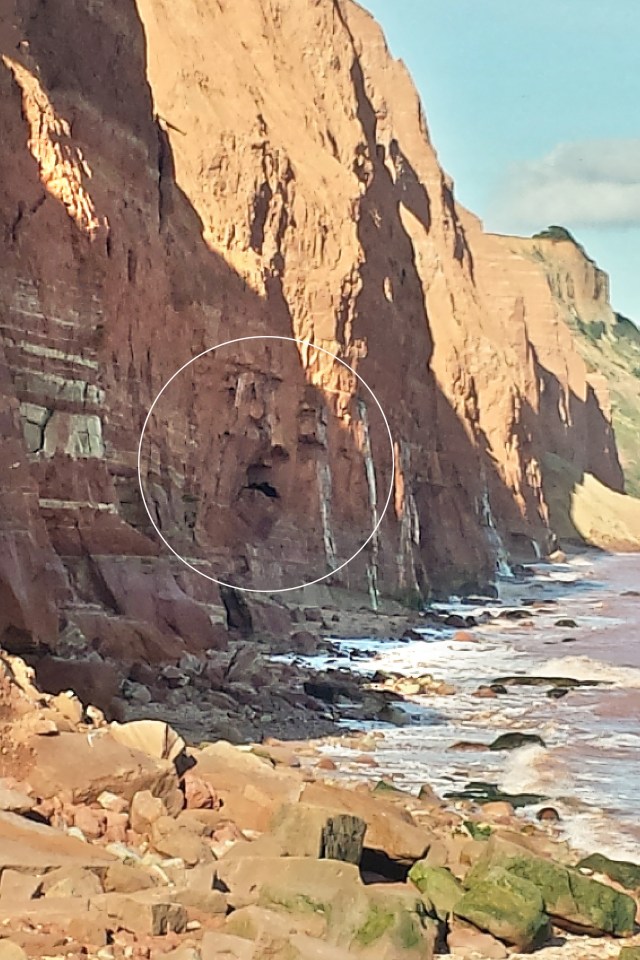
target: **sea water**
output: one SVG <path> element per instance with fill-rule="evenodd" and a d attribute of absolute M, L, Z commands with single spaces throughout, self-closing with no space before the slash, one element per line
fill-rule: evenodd
<path fill-rule="evenodd" d="M 417 627 L 423 639 L 409 641 L 337 641 L 346 651 L 368 650 L 366 658 L 348 661 L 351 668 L 366 673 L 381 669 L 411 676 L 430 674 L 455 686 L 457 694 L 410 697 L 403 704 L 413 717 L 410 726 L 394 728 L 378 724 L 365 724 L 366 729 L 383 729 L 385 737 L 377 744 L 375 778 L 391 774 L 396 785 L 416 791 L 425 782 L 443 794 L 460 791 L 471 781 L 491 782 L 507 793 L 539 793 L 545 800 L 520 810 L 519 815 L 531 818 L 541 806 L 553 805 L 559 812 L 564 835 L 580 850 L 640 861 L 640 596 L 623 595 L 640 588 L 640 556 L 581 555 L 563 565 L 536 565 L 531 581 L 503 586 L 502 605 L 493 609 L 494 614 L 525 599 L 557 601 L 531 609 L 531 623 L 498 619 L 471 629 L 475 644 L 452 639 L 456 631 Z M 515 674 L 599 681 L 601 686 L 573 688 L 561 700 L 546 697 L 547 687 L 512 686 L 493 700 L 472 696 L 479 686 Z M 512 730 L 540 735 L 546 746 L 528 745 L 511 752 L 463 752 L 450 749 L 462 739 L 487 746 L 500 734 Z M 446 609 L 466 615 L 483 612 L 452 601 Z M 328 752 L 346 758 L 353 752 L 332 744 Z M 558 627 L 555 622 L 568 617 L 576 621 L 577 628 Z"/>

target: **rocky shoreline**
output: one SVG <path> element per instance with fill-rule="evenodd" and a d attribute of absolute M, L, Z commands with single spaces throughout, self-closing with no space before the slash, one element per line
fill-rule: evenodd
<path fill-rule="evenodd" d="M 128 678 L 120 697 L 128 706 L 120 720 L 107 720 L 100 708 L 82 703 L 72 692 L 42 693 L 32 668 L 17 656 L 0 655 L 0 960 L 33 957 L 147 958 L 164 955 L 180 960 L 340 960 L 349 956 L 385 960 L 445 956 L 498 958 L 534 951 L 541 958 L 635 958 L 640 942 L 637 925 L 640 867 L 596 856 L 586 860 L 563 840 L 553 808 L 532 822 L 518 815 L 515 801 L 482 795 L 443 799 L 427 783 L 412 793 L 399 789 L 376 758 L 386 734 L 344 729 L 371 720 L 387 725 L 411 722 L 405 707 L 414 695 L 450 696 L 439 681 L 381 674 L 372 678 L 339 668 L 362 655 L 324 641 L 319 644 L 333 664 L 319 673 L 303 659 L 283 663 L 276 655 L 289 652 L 239 641 L 223 654 L 182 663 L 168 673 Z M 349 614 L 341 623 L 326 611 L 316 627 L 349 636 L 400 636 L 413 628 L 407 618 Z M 471 643 L 472 619 L 454 623 L 446 609 L 412 621 L 457 632 L 461 643 Z M 199 724 L 204 706 L 197 701 L 205 683 L 220 699 L 206 735 Z M 318 636 L 300 629 L 294 645 L 301 657 L 318 653 Z M 491 744 L 499 752 L 526 742 L 509 732 Z M 332 741 L 351 754 L 348 763 L 325 749 Z M 255 736 L 261 728 L 281 732 L 279 738 Z M 171 715 L 183 721 L 179 733 L 166 721 Z M 160 684 L 167 694 L 155 702 L 151 694 Z M 488 688 L 479 696 L 501 696 Z"/>

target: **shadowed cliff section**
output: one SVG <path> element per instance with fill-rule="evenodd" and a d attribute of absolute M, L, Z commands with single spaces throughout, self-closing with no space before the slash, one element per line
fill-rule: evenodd
<path fill-rule="evenodd" d="M 5 250 L 2 289 L 3 332 L 8 355 L 4 371 L 12 412 L 4 437 L 12 436 L 25 481 L 12 516 L 22 518 L 21 555 L 5 573 L 4 642 L 23 650 L 33 638 L 52 644 L 58 620 L 67 633 L 71 624 L 112 654 L 134 644 L 152 661 L 170 649 L 220 642 L 207 625 L 207 609 L 222 610 L 217 589 L 164 558 L 138 496 L 135 466 L 139 431 L 152 399 L 174 369 L 212 343 L 253 332 L 297 336 L 279 272 L 270 272 L 261 295 L 203 240 L 203 221 L 176 180 L 173 152 L 165 121 L 156 115 L 146 81 L 145 37 L 133 3 L 70 10 L 66 4 L 24 3 L 16 20 L 3 19 L 3 126 L 10 131 L 3 202 Z M 308 382 L 294 344 L 279 345 L 262 371 L 240 352 L 228 366 L 232 374 L 250 367 L 255 376 L 291 380 L 289 420 L 283 420 L 277 461 L 260 431 L 251 449 L 235 445 L 230 485 L 244 490 L 251 500 L 239 548 L 236 528 L 220 540 L 220 528 L 209 529 L 198 505 L 207 500 L 202 457 L 185 451 L 185 439 L 211 428 L 211 393 L 220 401 L 219 383 L 186 382 L 178 392 L 171 420 L 158 423 L 146 466 L 159 523 L 179 548 L 228 576 L 246 573 L 255 561 L 245 546 L 280 509 L 301 545 L 295 562 L 268 554 L 261 562 L 288 566 L 297 575 L 326 570 L 315 467 L 321 457 L 335 468 L 337 493 L 332 514 L 341 559 L 367 535 L 371 518 L 362 453 L 357 436 L 336 424 L 323 444 L 304 443 L 305 455 L 286 462 L 286 444 L 297 444 L 300 405 L 307 419 L 332 418 L 332 396 Z M 403 495 L 392 508 L 376 550 L 380 592 L 406 596 L 492 575 L 491 553 L 462 474 L 431 476 L 405 463 Z M 417 401 L 410 406 L 380 363 L 390 345 L 382 341 L 361 367 L 389 414 L 400 447 L 411 430 L 413 449 L 449 443 L 438 439 L 438 411 L 448 408 L 429 370 L 429 332 L 425 314 L 416 313 L 407 325 L 417 339 L 410 359 L 404 344 L 396 363 L 412 365 Z M 410 495 L 419 505 L 427 534 L 402 542 L 402 512 Z M 42 595 L 41 564 L 56 572 L 58 588 L 44 591 L 47 626 L 28 613 Z M 372 550 L 337 582 L 363 592 Z M 454 452 L 464 464 L 474 463 L 475 451 L 459 427 Z M 460 528 L 443 534 L 452 501 Z M 376 315 L 367 308 L 367 339 L 375 341 Z M 372 414 L 373 445 L 381 444 L 382 431 Z M 397 558 L 400 549 L 411 575 L 399 576 Z M 405 279 L 416 296 L 415 279 L 407 280 L 411 254 L 407 242 Z M 389 477 L 389 465 L 377 466 L 381 490 Z M 278 497 L 264 497 L 266 488 L 278 490 Z M 95 50 L 90 69 L 84 52 Z M 238 437 L 252 418 L 245 414 Z"/>
<path fill-rule="evenodd" d="M 213 344 L 261 332 L 313 341 L 353 365 L 375 392 L 389 418 L 398 462 L 391 506 L 376 538 L 333 583 L 377 603 L 384 595 L 414 601 L 435 591 L 486 585 L 509 538 L 546 544 L 550 537 L 540 466 L 548 449 L 562 456 L 575 440 L 576 464 L 615 484 L 615 452 L 605 411 L 578 364 L 561 373 L 572 346 L 568 329 L 556 370 L 531 333 L 548 316 L 535 297 L 527 318 L 527 294 L 494 244 L 485 250 L 456 207 L 452 186 L 437 164 L 415 89 L 405 71 L 389 57 L 378 28 L 354 4 L 242 1 L 228 5 L 174 4 L 165 0 L 80 3 L 60 0 L 3 0 L 1 14 L 3 166 L 1 316 L 5 363 L 2 385 L 11 411 L 4 427 L 10 464 L 1 492 L 8 563 L 3 567 L 5 632 L 18 645 L 54 639 L 58 613 L 67 639 L 75 629 L 113 657 L 133 643 L 153 663 L 175 650 L 224 645 L 224 609 L 216 586 L 181 567 L 161 549 L 138 495 L 136 455 L 140 429 L 153 398 L 178 367 Z M 150 424 L 142 465 L 156 522 L 173 545 L 205 570 L 241 585 L 263 586 L 280 578 L 284 587 L 321 574 L 354 552 L 371 530 L 391 480 L 385 425 L 342 365 L 281 341 L 251 351 L 239 344 L 222 364 L 212 359 L 178 382 Z M 284 606 L 273 604 L 253 617 L 253 628 L 286 633 L 292 625 Z M 490 263 L 507 274 L 505 303 L 493 298 Z M 561 419 L 559 399 L 570 396 L 570 419 Z M 42 615 L 30 611 L 45 583 Z"/>

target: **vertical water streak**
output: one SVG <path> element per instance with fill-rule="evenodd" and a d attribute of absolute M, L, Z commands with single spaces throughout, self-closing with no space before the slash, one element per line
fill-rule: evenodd
<path fill-rule="evenodd" d="M 481 514 L 483 522 L 488 531 L 488 539 L 495 551 L 496 557 L 496 564 L 498 575 L 506 578 L 513 579 L 514 575 L 509 562 L 508 554 L 501 536 L 496 526 L 491 506 L 488 488 L 485 484 L 481 502 Z"/>
<path fill-rule="evenodd" d="M 376 529 L 379 520 L 377 486 L 375 470 L 372 454 L 370 430 L 366 403 L 361 399 L 357 399 L 356 405 L 361 426 L 361 452 L 363 457 L 368 490 L 371 516 L 371 530 Z M 379 543 L 379 537 L 377 529 L 370 542 L 371 546 L 370 561 L 367 570 L 368 585 L 373 610 L 377 611 L 379 604 L 378 571 Z"/>
<path fill-rule="evenodd" d="M 335 569 L 338 565 L 335 541 L 331 527 L 332 487 L 332 476 L 329 462 L 317 463 L 317 473 L 320 508 L 323 532 L 323 537 L 326 561 L 329 570 Z"/>
<path fill-rule="evenodd" d="M 418 511 L 413 492 L 406 486 L 406 478 L 411 476 L 411 447 L 402 439 L 399 443 L 398 467 L 396 474 L 396 485 L 401 479 L 402 485 L 402 502 L 400 506 L 400 529 L 398 563 L 398 582 L 401 589 L 418 590 L 413 547 L 420 545 L 420 527 Z"/>

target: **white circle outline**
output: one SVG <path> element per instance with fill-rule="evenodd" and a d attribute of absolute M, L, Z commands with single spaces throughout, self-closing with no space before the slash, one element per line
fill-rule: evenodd
<path fill-rule="evenodd" d="M 147 414 L 141 430 L 137 456 L 138 482 L 143 503 L 152 525 L 165 546 L 187 567 L 199 575 L 219 585 L 243 592 L 262 594 L 278 594 L 300 589 L 319 583 L 339 572 L 356 558 L 373 538 L 378 530 L 389 506 L 394 487 L 396 461 L 393 437 L 387 417 L 376 395 L 366 382 L 349 364 L 326 349 L 306 340 L 274 335 L 252 335 L 223 342 L 202 352 L 189 360 L 178 369 L 164 385 L 155 398 Z M 362 383 L 372 396 L 382 416 L 389 438 L 391 453 L 391 479 L 386 500 L 378 521 L 369 536 L 353 555 L 332 571 L 314 580 L 291 587 L 271 589 L 264 589 L 241 587 L 221 581 L 199 570 L 178 553 L 164 537 L 155 522 L 146 500 L 143 486 L 141 461 L 144 436 L 148 422 L 159 399 L 175 378 L 187 367 L 202 357 L 223 347 L 248 340 L 266 340 L 266 339 L 290 341 L 323 352 L 344 366 Z"/>

